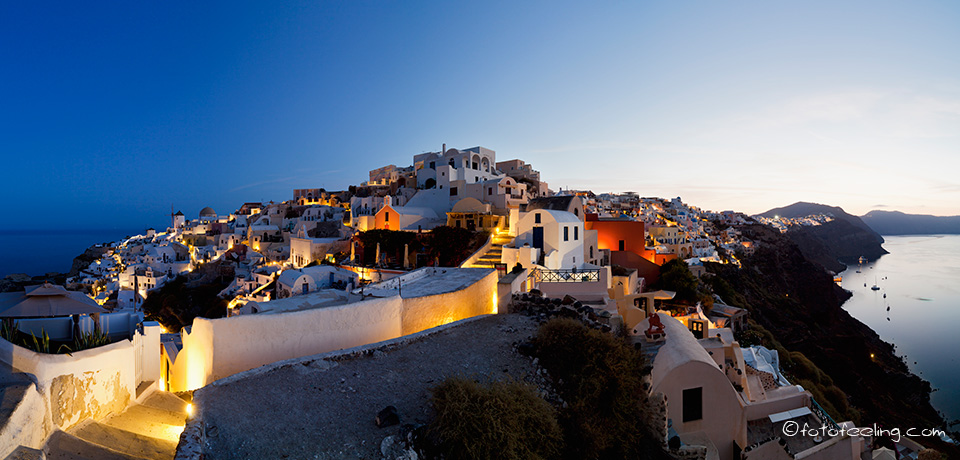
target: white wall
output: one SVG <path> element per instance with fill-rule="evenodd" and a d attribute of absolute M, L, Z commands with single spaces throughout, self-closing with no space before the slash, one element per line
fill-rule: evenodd
<path fill-rule="evenodd" d="M 199 388 L 220 378 L 277 361 L 376 342 L 401 336 L 400 313 L 402 302 L 398 296 L 380 299 L 372 299 L 347 305 L 268 315 L 243 315 L 229 318 L 211 319 L 195 318 L 190 334 L 183 335 L 183 348 L 177 356 L 171 379 L 171 391 Z"/>
<path fill-rule="evenodd" d="M 552 269 L 567 269 L 579 266 L 585 262 L 583 258 L 583 244 L 586 237 L 582 222 L 571 213 L 564 211 L 534 210 L 521 215 L 517 228 L 517 237 L 514 243 L 515 247 L 521 247 L 525 242 L 533 246 L 533 227 L 543 227 L 543 250 L 546 255 L 550 255 L 553 251 L 557 251 L 550 259 L 550 264 L 545 259 L 545 267 Z M 568 228 L 568 239 L 564 241 L 564 228 Z M 539 213 L 541 220 L 540 224 L 536 223 L 536 217 Z"/>
<path fill-rule="evenodd" d="M 177 356 L 171 375 L 171 391 L 192 390 L 233 374 L 278 361 L 362 345 L 391 339 L 462 319 L 497 311 L 497 273 L 492 271 L 484 278 L 458 291 L 421 297 L 403 298 L 396 296 L 370 299 L 345 305 L 266 315 L 245 315 L 216 319 L 196 318 L 189 333 L 183 332 L 183 347 Z"/>
<path fill-rule="evenodd" d="M 146 323 L 144 334 L 137 339 L 142 343 L 143 356 L 133 341 L 124 340 L 97 348 L 75 352 L 70 355 L 36 353 L 0 339 L 0 365 L 13 372 L 31 374 L 36 386 L 35 392 L 42 402 L 38 417 L 28 417 L 17 438 L 44 440 L 51 430 L 57 428 L 65 430 L 87 419 L 99 420 L 109 414 L 122 411 L 131 399 L 135 398 L 138 381 L 136 370 L 137 359 L 141 358 L 143 379 L 156 380 L 159 376 L 159 352 L 160 326 L 155 323 Z M 21 403 L 38 406 L 28 391 Z M 40 446 L 23 444 L 35 448 Z M 0 450 L 4 447 L 0 441 Z"/>

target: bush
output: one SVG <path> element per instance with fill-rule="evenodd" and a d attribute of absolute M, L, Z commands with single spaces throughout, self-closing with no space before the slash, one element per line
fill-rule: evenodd
<path fill-rule="evenodd" d="M 663 289 L 670 290 L 676 292 L 674 299 L 679 302 L 690 303 L 694 303 L 698 298 L 697 287 L 698 289 L 698 280 L 691 272 L 686 262 L 680 259 L 673 259 L 663 264 L 660 268 L 660 282 Z"/>
<path fill-rule="evenodd" d="M 541 365 L 549 372 L 560 395 L 568 405 L 560 412 L 560 422 L 564 432 L 567 448 L 563 456 L 570 458 L 645 458 L 659 455 L 662 451 L 653 428 L 658 421 L 650 407 L 642 381 L 645 360 L 641 354 L 622 340 L 589 328 L 572 319 L 554 319 L 542 326 L 534 340 Z"/>
<path fill-rule="evenodd" d="M 436 416 L 429 428 L 430 436 L 437 440 L 438 446 L 446 459 L 550 459 L 559 457 L 562 443 L 561 432 L 554 409 L 538 396 L 534 388 L 519 382 L 495 382 L 485 385 L 467 379 L 455 377 L 446 380 L 432 390 L 432 403 Z"/>

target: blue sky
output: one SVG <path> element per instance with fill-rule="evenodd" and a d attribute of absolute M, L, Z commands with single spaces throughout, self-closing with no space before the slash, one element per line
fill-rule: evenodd
<path fill-rule="evenodd" d="M 945 215 L 960 214 L 960 27 L 960 5 L 950 2 L 659 2 L 566 3 L 562 2 L 315 2 L 289 5 L 226 3 L 201 5 L 150 2 L 74 3 L 7 2 L 0 5 L 0 147 L 3 151 L 2 188 L 10 212 L 0 228 L 130 228 L 164 224 L 171 205 L 192 217 L 205 205 L 225 214 L 245 201 L 290 199 L 294 188 L 342 188 L 365 180 L 368 170 L 387 164 L 409 165 L 412 155 L 449 146 L 465 148 L 480 145 L 496 150 L 500 159 L 523 158 L 539 170 L 552 187 L 589 188 L 597 192 L 631 190 L 647 196 L 675 196 L 708 209 L 735 209 L 753 213 L 803 200 L 838 205 L 857 215 L 876 208 Z"/>

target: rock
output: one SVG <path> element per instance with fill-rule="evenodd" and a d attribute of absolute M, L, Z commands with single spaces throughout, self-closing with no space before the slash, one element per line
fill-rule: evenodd
<path fill-rule="evenodd" d="M 583 303 L 581 301 L 577 300 L 578 301 L 573 302 L 573 307 L 578 309 L 582 307 L 583 307 Z"/>
<path fill-rule="evenodd" d="M 568 294 L 564 296 L 561 302 L 564 305 L 570 305 L 575 303 L 576 302 L 580 302 L 577 299 Z"/>
<path fill-rule="evenodd" d="M 576 319 L 579 318 L 579 314 L 576 310 L 569 306 L 563 306 L 558 310 L 557 314 L 559 317 L 572 318 Z"/>
<path fill-rule="evenodd" d="M 392 405 L 386 407 L 377 414 L 375 421 L 376 425 L 380 428 L 399 424 L 400 419 L 396 408 Z"/>
<path fill-rule="evenodd" d="M 529 295 L 535 297 L 542 297 L 542 292 L 538 289 L 533 289 L 529 291 Z"/>
<path fill-rule="evenodd" d="M 6 278 L 12 281 L 17 282 L 25 282 L 30 281 L 33 279 L 31 277 L 23 273 L 13 273 L 15 274 L 10 274 L 6 276 Z"/>
<path fill-rule="evenodd" d="M 531 343 L 527 342 L 522 342 L 517 347 L 517 352 L 524 356 L 536 356 L 536 346 Z"/>

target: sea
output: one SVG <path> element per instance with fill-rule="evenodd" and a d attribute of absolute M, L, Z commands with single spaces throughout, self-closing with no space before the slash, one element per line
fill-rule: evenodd
<path fill-rule="evenodd" d="M 882 246 L 890 253 L 860 265 L 850 265 L 842 274 L 842 286 L 854 295 L 842 305 L 850 314 L 876 331 L 882 339 L 895 345 L 897 354 L 904 357 L 912 372 L 931 383 L 934 390 L 931 400 L 935 408 L 943 414 L 948 423 L 960 419 L 960 357 L 956 354 L 960 347 L 960 235 L 921 235 L 917 236 L 884 236 L 885 242 Z M 875 284 L 880 290 L 871 290 Z"/>
<path fill-rule="evenodd" d="M 127 236 L 143 233 L 143 229 L 58 230 L 0 230 L 0 278 L 16 273 L 24 273 L 31 276 L 44 275 L 50 272 L 66 273 L 70 270 L 74 258 L 94 244 L 117 241 Z"/>

